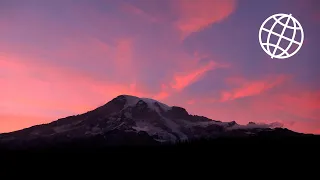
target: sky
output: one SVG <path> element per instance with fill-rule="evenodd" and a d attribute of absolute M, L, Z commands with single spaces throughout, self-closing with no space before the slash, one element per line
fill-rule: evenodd
<path fill-rule="evenodd" d="M 196 114 L 223 121 L 235 121 L 243 125 L 251 121 L 259 123 L 270 123 L 277 122 L 294 131 L 320 134 L 320 54 L 318 42 L 320 38 L 320 1 L 314 0 L 97 0 L 0 0 L 0 132 L 8 132 L 39 124 L 47 123 L 67 116 L 84 113 L 106 103 L 117 96 L 123 94 L 152 98 L 167 104 L 184 107 L 190 114 Z M 264 20 L 276 13 L 292 14 L 302 25 L 305 36 L 303 44 L 298 53 L 287 59 L 273 59 L 263 51 L 259 43 L 259 29 Z"/>

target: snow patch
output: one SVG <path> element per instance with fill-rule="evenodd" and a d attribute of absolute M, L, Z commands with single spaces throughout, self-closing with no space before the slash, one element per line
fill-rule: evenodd
<path fill-rule="evenodd" d="M 65 132 L 69 130 L 68 126 L 63 125 L 59 126 L 53 127 L 53 129 L 56 133 L 60 133 Z"/>
<path fill-rule="evenodd" d="M 183 122 L 182 122 L 185 127 L 190 127 L 188 128 L 192 127 L 191 128 L 195 126 L 202 127 L 207 127 L 211 125 L 218 125 L 223 127 L 227 127 L 229 126 L 229 122 L 223 122 L 209 121 L 193 122 L 183 120 Z"/>
<path fill-rule="evenodd" d="M 98 127 L 94 127 L 90 130 L 95 133 L 97 132 L 100 132 L 102 130 Z"/>
<path fill-rule="evenodd" d="M 152 99 L 146 98 L 141 98 L 141 100 L 147 103 L 149 107 L 153 109 L 157 108 L 155 105 L 155 103 L 158 103 L 161 108 L 165 111 L 167 111 L 171 109 L 171 107 L 158 101 Z"/>
<path fill-rule="evenodd" d="M 158 127 L 156 127 L 151 124 L 144 122 L 136 122 L 136 126 L 132 127 L 134 129 L 137 131 L 143 131 L 147 133 L 148 135 L 152 136 L 156 135 L 157 136 L 163 141 L 173 141 L 173 142 L 177 140 L 177 139 L 173 134 L 169 133 Z"/>
<path fill-rule="evenodd" d="M 228 128 L 229 130 L 242 129 L 262 129 L 273 128 L 282 127 L 284 126 L 280 123 L 276 122 L 274 123 L 267 124 L 263 123 L 253 124 L 242 125 L 238 125 L 238 124 Z"/>
<path fill-rule="evenodd" d="M 166 124 L 172 131 L 173 132 L 178 134 L 180 139 L 183 141 L 188 140 L 188 139 L 187 135 L 186 135 L 180 131 L 180 126 L 173 121 L 162 116 L 162 117 L 165 121 Z"/>
<path fill-rule="evenodd" d="M 129 112 L 125 112 L 124 115 L 126 118 L 132 118 L 132 114 Z"/>
<path fill-rule="evenodd" d="M 157 108 L 158 107 L 154 104 L 157 103 L 158 103 L 162 110 L 167 111 L 171 109 L 171 107 L 158 101 L 152 99 L 146 98 L 141 98 L 134 96 L 126 95 L 124 96 L 126 99 L 126 103 L 124 108 L 131 107 L 132 107 L 136 106 L 139 101 L 141 100 L 146 103 L 147 103 L 148 107 L 153 110 L 156 110 Z"/>
<path fill-rule="evenodd" d="M 159 113 L 160 117 L 165 121 L 165 123 L 168 127 L 169 129 L 170 127 L 171 131 L 179 135 L 179 138 L 183 141 L 188 140 L 188 139 L 187 135 L 186 135 L 180 131 L 181 126 L 179 125 L 175 122 L 174 121 L 167 118 L 161 115 L 161 113 Z M 158 113 L 159 111 L 158 107 L 154 107 L 157 109 L 155 109 Z"/>
<path fill-rule="evenodd" d="M 204 122 L 199 122 L 195 123 L 195 125 L 200 126 L 206 127 L 212 125 L 219 125 L 225 127 L 227 127 L 229 124 L 229 122 L 221 122 L 211 121 L 208 121 Z"/>
<path fill-rule="evenodd" d="M 143 127 L 135 126 L 131 128 L 135 129 L 137 131 L 149 131 L 149 128 L 146 126 Z"/>

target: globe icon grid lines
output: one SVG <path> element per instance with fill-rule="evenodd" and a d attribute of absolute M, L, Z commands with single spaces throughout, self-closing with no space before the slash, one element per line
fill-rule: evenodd
<path fill-rule="evenodd" d="M 271 58 L 284 59 L 292 56 L 298 52 L 302 45 L 303 44 L 304 36 L 303 30 L 301 24 L 291 15 L 293 14 L 275 14 L 266 19 L 262 24 L 259 31 L 259 38 L 260 44 L 262 48 Z M 277 24 L 281 25 L 283 27 L 281 33 L 281 34 L 274 32 L 274 29 Z M 287 29 L 293 30 L 293 32 L 292 37 L 287 37 L 283 34 L 285 33 Z M 281 47 L 280 44 L 282 40 L 285 40 L 289 42 L 289 45 L 285 48 Z M 271 34 L 278 38 L 276 44 L 270 43 Z M 267 32 L 268 34 L 266 42 L 262 42 L 262 32 Z M 267 24 L 270 20 L 274 20 L 274 22 L 270 29 L 265 28 L 266 22 Z M 291 53 L 288 52 L 294 43 L 295 45 L 299 46 Z M 295 38 L 298 32 L 300 32 L 301 38 L 300 42 L 296 41 Z M 289 25 L 290 20 L 291 22 L 292 20 L 293 26 L 289 26 Z M 282 19 L 286 20 L 285 24 L 281 22 Z M 278 50 L 282 51 L 278 54 L 276 54 Z M 272 52 L 271 51 L 270 47 L 274 48 Z"/>
<path fill-rule="evenodd" d="M 287 18 L 286 24 L 284 26 L 282 30 L 281 35 L 280 35 L 276 46 L 273 51 L 272 55 L 274 55 L 270 58 L 273 58 L 276 52 L 277 48 L 278 47 L 279 47 L 280 42 L 283 36 L 287 26 L 288 26 L 288 24 L 290 20 L 290 18 Z M 270 39 L 270 32 L 268 38 Z M 276 19 L 276 23 L 278 21 L 280 21 Z M 288 52 L 286 51 L 281 51 L 284 52 Z M 292 14 L 288 15 L 291 16 L 291 15 Z"/>

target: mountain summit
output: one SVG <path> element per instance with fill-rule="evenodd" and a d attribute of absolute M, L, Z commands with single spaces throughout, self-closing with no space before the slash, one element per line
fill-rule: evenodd
<path fill-rule="evenodd" d="M 127 95 L 120 95 L 104 105 L 96 109 L 80 115 L 71 116 L 54 121 L 48 124 L 39 125 L 10 133 L 0 134 L 0 143 L 9 144 L 14 144 L 14 146 L 23 146 L 44 145 L 65 142 L 71 142 L 77 140 L 86 140 L 99 139 L 105 143 L 110 144 L 136 144 L 185 141 L 201 138 L 215 138 L 228 136 L 253 136 L 260 132 L 267 132 L 274 131 L 278 124 L 258 124 L 251 122 L 246 125 L 238 125 L 235 121 L 229 122 L 223 122 L 210 119 L 202 116 L 190 115 L 184 108 L 175 106 L 169 106 L 153 99 L 143 98 Z"/>

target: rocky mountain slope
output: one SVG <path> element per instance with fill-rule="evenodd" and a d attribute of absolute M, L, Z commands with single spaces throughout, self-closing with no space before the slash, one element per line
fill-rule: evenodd
<path fill-rule="evenodd" d="M 259 134 L 265 133 L 281 135 L 300 135 L 300 134 L 284 129 L 279 128 L 277 123 L 269 124 L 260 124 L 250 123 L 246 125 L 240 125 L 235 122 L 223 122 L 210 119 L 202 116 L 190 115 L 184 108 L 173 106 L 171 107 L 155 100 L 126 95 L 120 95 L 101 107 L 83 114 L 67 117 L 47 124 L 39 125 L 10 133 L 0 134 L 0 143 L 6 146 L 24 148 L 42 146 L 49 146 L 59 143 L 82 142 L 102 142 L 109 145 L 115 145 L 122 144 L 126 145 L 133 144 L 155 144 L 167 142 L 176 142 L 187 141 L 202 138 L 239 137 L 257 136 Z"/>

